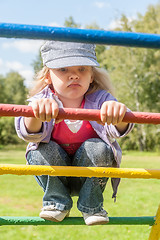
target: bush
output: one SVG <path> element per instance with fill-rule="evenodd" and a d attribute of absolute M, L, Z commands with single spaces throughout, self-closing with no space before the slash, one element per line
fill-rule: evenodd
<path fill-rule="evenodd" d="M 160 129 L 156 126 L 158 125 L 135 125 L 135 126 L 131 133 L 125 137 L 121 139 L 118 140 L 119 143 L 123 151 L 124 150 L 130 150 L 149 151 L 159 151 L 160 135 Z M 143 131 L 141 132 L 140 133 L 140 128 Z"/>
<path fill-rule="evenodd" d="M 12 117 L 1 117 L 0 120 L 0 144 L 2 145 L 11 144 L 15 144 L 19 143 L 19 140 L 16 133 L 14 125 L 14 118 Z"/>

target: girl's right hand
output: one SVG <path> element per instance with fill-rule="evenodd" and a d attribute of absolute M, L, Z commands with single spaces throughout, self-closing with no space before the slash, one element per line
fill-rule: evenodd
<path fill-rule="evenodd" d="M 57 115 L 58 115 L 59 109 L 57 102 L 53 99 L 46 98 L 42 98 L 40 99 L 36 99 L 32 101 L 31 106 L 34 114 L 36 118 L 37 119 L 43 122 L 47 121 L 48 122 L 52 121 L 50 120 L 52 119 L 56 119 Z"/>

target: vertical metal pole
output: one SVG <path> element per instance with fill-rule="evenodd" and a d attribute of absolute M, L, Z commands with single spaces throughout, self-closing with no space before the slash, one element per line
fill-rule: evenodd
<path fill-rule="evenodd" d="M 155 224 L 152 226 L 149 238 L 149 240 L 159 240 L 160 238 L 160 205 L 159 205 L 156 216 Z"/>

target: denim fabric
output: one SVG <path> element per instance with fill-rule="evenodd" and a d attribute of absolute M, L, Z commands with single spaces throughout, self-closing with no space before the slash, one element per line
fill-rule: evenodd
<path fill-rule="evenodd" d="M 97 212 L 101 211 L 103 204 L 103 192 L 105 188 L 108 178 L 98 178 L 94 177 L 90 178 L 86 177 L 64 177 L 50 176 L 44 175 L 42 176 L 35 176 L 37 181 L 42 188 L 44 192 L 43 201 L 43 206 L 52 205 L 59 210 L 67 210 L 71 209 L 73 203 L 71 196 L 74 195 L 79 195 L 77 206 L 80 211 L 93 214 Z M 66 166 L 75 166 L 98 167 L 112 167 L 114 163 L 114 156 L 111 147 L 102 140 L 98 138 L 92 138 L 84 142 L 77 151 L 74 156 L 70 156 L 56 143 L 52 141 L 48 143 L 40 143 L 38 149 L 29 152 L 27 156 L 27 160 L 30 165 L 43 165 Z"/>

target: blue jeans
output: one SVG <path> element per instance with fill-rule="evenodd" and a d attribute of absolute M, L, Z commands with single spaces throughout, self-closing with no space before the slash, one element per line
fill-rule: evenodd
<path fill-rule="evenodd" d="M 57 210 L 67 210 L 71 209 L 73 203 L 71 196 L 74 195 L 79 195 L 77 206 L 80 211 L 93 214 L 101 211 L 103 204 L 103 192 L 105 188 L 108 178 L 105 177 L 101 178 L 91 177 L 93 178 L 85 177 L 61 177 L 44 175 L 42 176 L 35 176 L 37 181 L 42 188 L 44 192 L 43 201 L 43 206 L 54 205 Z M 27 156 L 27 160 L 30 165 L 72 166 L 99 167 L 112 167 L 114 162 L 114 156 L 111 147 L 104 142 L 100 139 L 96 138 L 92 138 L 84 142 L 76 152 L 74 156 L 70 157 L 56 142 L 51 141 L 48 143 L 40 143 L 38 149 L 33 151 L 30 151 Z"/>

